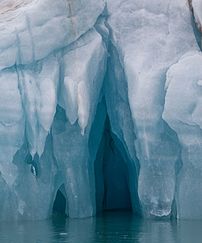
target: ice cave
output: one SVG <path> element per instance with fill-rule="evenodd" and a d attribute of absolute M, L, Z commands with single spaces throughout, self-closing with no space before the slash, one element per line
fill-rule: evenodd
<path fill-rule="evenodd" d="M 153 218 L 202 219 L 202 112 L 202 61 L 201 44 L 202 22 L 202 0 L 53 0 L 0 0 L 0 210 L 0 221 L 40 220 L 49 218 L 56 214 L 62 214 L 71 218 L 87 218 L 108 210 L 128 210 L 142 217 Z"/>

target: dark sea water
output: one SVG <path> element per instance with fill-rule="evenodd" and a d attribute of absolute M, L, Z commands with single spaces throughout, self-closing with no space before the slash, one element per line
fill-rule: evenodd
<path fill-rule="evenodd" d="M 74 243 L 150 243 L 202 243 L 202 221 L 166 221 L 144 220 L 125 212 L 121 213 L 115 212 L 110 212 L 94 218 L 79 220 L 73 220 L 57 218 L 58 219 L 36 222 L 27 222 L 14 224 L 10 223 L 6 223 L 0 224 L 0 243 L 6 243 L 63 243 L 61 242 Z"/>

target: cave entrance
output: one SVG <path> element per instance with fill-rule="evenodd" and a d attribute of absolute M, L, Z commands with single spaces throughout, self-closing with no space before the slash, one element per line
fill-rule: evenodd
<path fill-rule="evenodd" d="M 55 200 L 54 200 L 52 212 L 53 216 L 59 216 L 66 217 L 66 204 L 67 206 L 66 194 L 64 185 L 62 185 L 58 190 L 56 194 Z"/>
<path fill-rule="evenodd" d="M 120 142 L 114 134 L 111 131 L 110 123 L 107 117 L 105 124 L 105 128 L 100 146 L 95 163 L 95 171 L 96 193 L 96 200 L 97 212 L 104 211 L 113 211 L 132 210 L 130 193 L 129 186 L 129 171 L 127 161 L 124 161 L 121 150 Z"/>

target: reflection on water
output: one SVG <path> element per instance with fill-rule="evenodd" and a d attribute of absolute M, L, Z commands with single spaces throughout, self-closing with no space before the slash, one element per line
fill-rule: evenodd
<path fill-rule="evenodd" d="M 124 243 L 122 242 L 130 243 L 187 243 L 202 242 L 202 221 L 182 221 L 178 222 L 174 221 L 153 221 L 140 219 L 128 213 L 120 213 L 110 212 L 96 218 L 92 218 L 80 220 L 72 220 L 56 219 L 47 221 L 35 222 L 27 222 L 15 224 L 7 223 L 0 224 L 0 243 L 58 243 L 62 242 L 75 243 Z"/>

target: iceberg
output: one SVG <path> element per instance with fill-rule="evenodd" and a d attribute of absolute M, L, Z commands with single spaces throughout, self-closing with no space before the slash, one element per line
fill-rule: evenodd
<path fill-rule="evenodd" d="M 201 190 L 201 135 L 202 121 L 200 116 L 202 107 L 201 96 L 202 76 L 201 69 L 202 57 L 200 49 L 202 16 L 202 2 L 198 0 L 135 0 L 97 0 L 46 0 L 42 1 L 28 0 L 0 0 L 0 189 L 0 221 L 11 220 L 42 220 L 60 212 L 72 218 L 81 218 L 93 216 L 99 211 L 117 209 L 129 209 L 147 218 L 156 218 L 172 217 L 190 219 L 202 219 L 201 208 L 202 197 Z"/>

